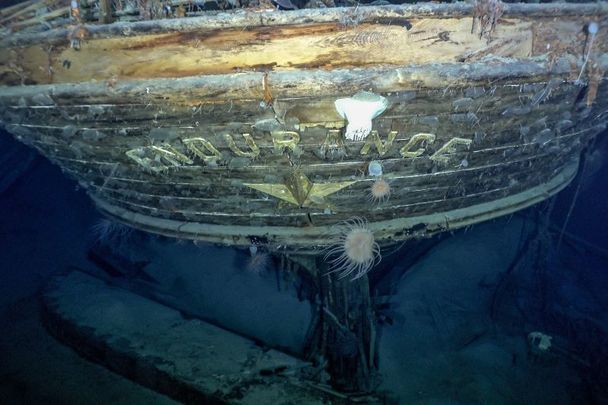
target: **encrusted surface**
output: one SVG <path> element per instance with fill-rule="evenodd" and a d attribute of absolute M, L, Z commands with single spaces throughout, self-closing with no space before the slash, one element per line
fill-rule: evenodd
<path fill-rule="evenodd" d="M 319 232 L 354 217 L 364 217 L 370 224 L 419 218 L 476 207 L 542 188 L 575 160 L 593 137 L 606 127 L 607 85 L 602 75 L 608 66 L 604 6 L 559 7 L 505 6 L 504 12 L 485 33 L 471 32 L 471 7 L 422 5 L 415 7 L 366 8 L 357 24 L 341 24 L 312 10 L 308 21 L 302 20 L 304 13 L 268 13 L 254 22 L 249 14 L 225 13 L 207 17 L 89 27 L 90 34 L 76 49 L 54 30 L 38 44 L 30 33 L 17 35 L 0 42 L 7 51 L 0 56 L 0 80 L 7 85 L 0 92 L 0 118 L 7 130 L 61 166 L 106 207 L 115 207 L 113 214 L 134 226 L 133 218 L 156 218 L 158 223 L 180 223 L 180 227 L 146 229 L 175 236 L 247 245 L 247 238 L 271 242 L 270 250 L 316 235 L 304 245 L 328 244 Z M 354 140 L 348 139 L 349 119 L 336 110 L 335 102 L 362 92 L 386 99 L 386 107 Z M 370 190 L 377 178 L 368 173 L 371 161 L 381 162 L 383 179 L 390 188 L 390 198 L 374 199 Z M 411 228 L 378 234 L 379 241 L 429 235 L 429 223 L 414 223 Z M 179 233 L 190 223 L 241 227 L 245 231 L 225 237 L 202 227 L 196 232 Z M 263 227 L 288 228 L 293 236 L 274 240 Z M 585 27 L 596 19 L 599 27 L 592 40 Z M 527 199 L 535 202 L 549 193 Z"/>
<path fill-rule="evenodd" d="M 50 332 L 85 356 L 125 376 L 151 388 L 185 402 L 258 404 L 263 403 L 286 403 L 295 399 L 309 403 L 324 403 L 322 395 L 294 385 L 298 370 L 307 364 L 275 350 L 265 350 L 249 340 L 195 319 L 184 319 L 179 312 L 124 290 L 111 286 L 100 280 L 77 271 L 53 279 L 44 296 L 45 320 Z"/>

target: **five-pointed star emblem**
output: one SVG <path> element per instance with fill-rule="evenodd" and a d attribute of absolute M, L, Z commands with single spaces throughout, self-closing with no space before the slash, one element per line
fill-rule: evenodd
<path fill-rule="evenodd" d="M 301 207 L 320 206 L 327 206 L 331 205 L 325 200 L 325 197 L 338 191 L 356 182 L 354 181 L 331 182 L 323 183 L 312 183 L 305 174 L 301 170 L 296 170 L 286 177 L 284 183 L 244 183 L 247 186 L 290 203 Z"/>

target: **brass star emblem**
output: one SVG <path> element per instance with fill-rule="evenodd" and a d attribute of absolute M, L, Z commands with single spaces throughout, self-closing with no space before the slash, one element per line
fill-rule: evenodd
<path fill-rule="evenodd" d="M 284 183 L 244 183 L 249 187 L 275 197 L 292 204 L 302 207 L 320 206 L 329 207 L 330 205 L 324 198 L 356 182 L 354 181 L 332 182 L 324 183 L 314 183 L 300 170 L 296 170 L 286 177 Z"/>

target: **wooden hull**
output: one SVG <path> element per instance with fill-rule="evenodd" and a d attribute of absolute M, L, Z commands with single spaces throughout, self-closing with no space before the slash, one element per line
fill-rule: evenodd
<path fill-rule="evenodd" d="M 102 212 L 132 226 L 169 236 L 236 245 L 262 244 L 275 251 L 296 249 L 306 253 L 335 242 L 345 221 L 362 217 L 383 245 L 461 227 L 521 209 L 549 197 L 567 185 L 575 175 L 580 153 L 606 125 L 606 83 L 601 81 L 606 67 L 606 6 L 562 7 L 559 16 L 551 6 L 510 6 L 491 35 L 471 34 L 472 10 L 469 6 L 371 7 L 358 11 L 333 9 L 324 14 L 306 10 L 291 13 L 223 14 L 213 17 L 87 27 L 88 37 L 73 50 L 59 31 L 45 36 L 52 49 L 36 43 L 37 33 L 5 38 L 0 59 L 5 72 L 0 97 L 3 126 L 20 140 L 34 146 L 86 188 Z M 362 140 L 346 140 L 349 121 L 336 110 L 336 100 L 352 97 L 362 91 L 384 99 L 387 106 L 372 122 L 371 130 Z M 371 185 L 380 178 L 390 185 L 390 196 L 372 198 Z M 592 46 L 585 28 L 589 21 L 600 21 L 600 30 Z M 581 81 L 576 81 L 589 49 L 594 68 L 584 67 Z M 383 167 L 381 176 L 370 175 L 370 163 Z M 29 85 L 14 86 L 16 79 Z"/>

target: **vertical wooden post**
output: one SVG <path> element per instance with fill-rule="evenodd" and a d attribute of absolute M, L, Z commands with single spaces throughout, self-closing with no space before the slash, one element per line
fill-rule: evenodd
<path fill-rule="evenodd" d="M 371 304 L 369 283 L 366 275 L 354 281 L 348 278 L 339 279 L 335 274 L 328 274 L 327 266 L 322 256 L 308 262 L 307 270 L 317 279 L 316 304 L 318 308 L 315 330 L 308 345 L 309 358 L 317 360 L 321 357 L 326 363 L 325 370 L 330 374 L 332 388 L 344 392 L 373 392 L 373 382 L 376 369 L 375 353 L 376 335 L 374 315 Z"/>
<path fill-rule="evenodd" d="M 104 24 L 108 24 L 112 22 L 112 0 L 99 0 L 99 8 L 100 12 L 99 17 L 99 22 Z"/>
<path fill-rule="evenodd" d="M 335 275 L 321 275 L 326 279 L 327 295 L 323 300 L 324 304 L 325 322 L 329 324 L 328 349 L 325 355 L 329 362 L 329 368 L 334 387 L 345 392 L 371 392 L 371 379 L 375 361 L 369 356 L 374 352 L 371 347 L 373 331 L 375 326 L 371 315 L 371 304 L 368 279 L 364 276 L 356 280 L 351 280 L 347 278 L 340 279 Z"/>

